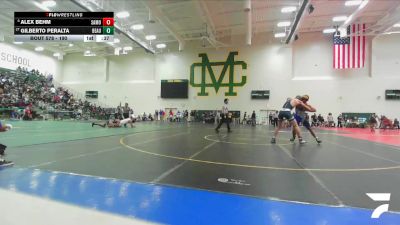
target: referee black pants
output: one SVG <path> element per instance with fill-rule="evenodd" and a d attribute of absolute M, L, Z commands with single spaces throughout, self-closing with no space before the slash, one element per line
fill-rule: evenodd
<path fill-rule="evenodd" d="M 226 123 L 228 131 L 230 131 L 231 127 L 230 129 L 230 122 L 226 115 L 222 115 L 222 118 L 221 118 L 219 123 L 216 129 L 219 130 L 223 123 Z"/>

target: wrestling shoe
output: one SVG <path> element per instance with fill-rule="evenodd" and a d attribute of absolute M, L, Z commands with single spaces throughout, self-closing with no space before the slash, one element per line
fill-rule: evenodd
<path fill-rule="evenodd" d="M 317 136 L 316 140 L 318 144 L 322 143 L 322 142 Z"/>
<path fill-rule="evenodd" d="M 294 142 L 295 140 L 295 138 L 290 138 L 290 140 L 289 138 L 290 142 Z"/>
<path fill-rule="evenodd" d="M 299 143 L 302 144 L 304 144 L 308 142 L 302 139 L 299 139 Z"/>
<path fill-rule="evenodd" d="M 271 144 L 275 144 L 276 142 L 276 138 L 272 138 L 271 140 Z"/>
<path fill-rule="evenodd" d="M 0 168 L 3 167 L 5 167 L 10 166 L 14 164 L 12 161 L 7 161 L 3 159 L 1 160 L 0 161 Z"/>

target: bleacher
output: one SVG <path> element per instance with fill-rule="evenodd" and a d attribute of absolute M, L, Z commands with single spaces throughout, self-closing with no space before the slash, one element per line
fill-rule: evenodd
<path fill-rule="evenodd" d="M 24 112 L 25 108 L 29 107 L 32 113 L 32 119 L 103 119 L 107 118 L 107 113 L 103 104 L 97 101 L 95 103 L 87 101 L 83 94 L 72 90 L 54 81 L 52 75 L 48 74 L 43 74 L 36 70 L 29 71 L 23 68 L 17 68 L 16 70 L 0 69 L 0 111 L 2 118 L 19 119 L 24 116 Z"/>

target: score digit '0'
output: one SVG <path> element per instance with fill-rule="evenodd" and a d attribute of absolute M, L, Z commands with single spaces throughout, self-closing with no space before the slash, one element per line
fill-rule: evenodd
<path fill-rule="evenodd" d="M 114 24 L 114 18 L 103 18 L 103 26 L 113 26 Z"/>

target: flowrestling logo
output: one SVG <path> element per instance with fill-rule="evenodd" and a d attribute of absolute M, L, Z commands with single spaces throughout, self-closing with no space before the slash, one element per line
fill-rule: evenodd
<path fill-rule="evenodd" d="M 207 54 L 198 54 L 202 58 L 202 62 L 198 63 L 192 63 L 190 70 L 190 85 L 193 87 L 200 88 L 200 93 L 199 91 L 198 96 L 207 96 L 210 94 L 206 90 L 207 87 L 214 88 L 217 94 L 221 87 L 228 87 L 228 91 L 225 92 L 225 96 L 236 96 L 237 92 L 234 91 L 234 87 L 241 87 L 246 84 L 247 78 L 243 73 L 239 75 L 241 79 L 240 82 L 235 82 L 235 66 L 241 66 L 242 71 L 245 71 L 247 68 L 247 63 L 243 61 L 235 61 L 234 57 L 239 54 L 236 52 L 230 52 L 225 62 L 210 62 Z M 212 68 L 216 66 L 223 66 L 221 73 L 217 79 Z M 201 74 L 197 75 L 200 77 L 200 83 L 195 83 L 195 68 L 197 67 L 201 68 Z M 224 77 L 228 71 L 229 75 L 227 82 L 224 83 Z M 209 75 L 211 82 L 207 82 L 207 71 Z"/>
<path fill-rule="evenodd" d="M 366 195 L 374 201 L 379 202 L 387 202 L 387 204 L 383 204 L 377 207 L 373 212 L 371 216 L 371 218 L 376 219 L 378 219 L 383 213 L 388 211 L 389 209 L 389 203 L 391 195 L 390 193 L 366 193 Z"/>

